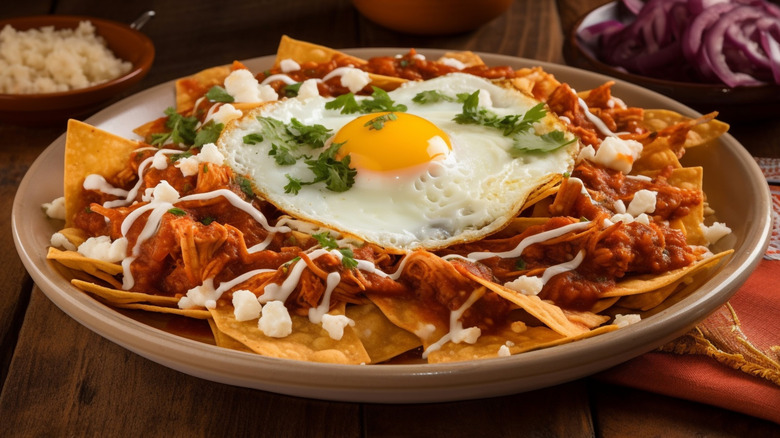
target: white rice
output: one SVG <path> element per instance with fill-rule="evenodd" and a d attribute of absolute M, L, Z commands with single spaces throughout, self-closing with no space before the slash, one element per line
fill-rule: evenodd
<path fill-rule="evenodd" d="M 132 67 L 131 63 L 117 58 L 107 47 L 103 38 L 95 34 L 95 26 L 90 21 L 82 21 L 76 29 L 64 29 L 56 30 L 51 26 L 23 31 L 18 31 L 8 24 L 0 32 L 0 93 L 11 94 L 33 94 L 59 92 L 88 87 L 114 79 L 128 72 Z"/>

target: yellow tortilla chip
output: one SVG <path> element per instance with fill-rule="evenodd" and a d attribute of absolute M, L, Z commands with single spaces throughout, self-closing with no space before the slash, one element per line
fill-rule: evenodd
<path fill-rule="evenodd" d="M 218 346 L 224 348 L 240 351 L 251 353 L 255 353 L 251 349 L 238 341 L 219 330 L 216 324 L 213 319 L 209 318 L 208 323 L 214 337 L 215 343 Z"/>
<path fill-rule="evenodd" d="M 72 279 L 71 283 L 80 289 L 95 295 L 99 296 L 109 302 L 118 304 L 141 303 L 153 304 L 163 306 L 176 306 L 180 298 L 156 295 L 110 288 L 97 284 L 76 279 Z"/>
<path fill-rule="evenodd" d="M 728 131 L 730 125 L 713 118 L 714 114 L 693 121 L 693 125 L 687 134 L 684 146 L 688 148 L 702 145 L 719 137 Z M 694 120 L 671 110 L 655 109 L 647 109 L 644 112 L 643 124 L 649 129 L 655 131 L 659 131 L 679 123 L 689 122 Z"/>
<path fill-rule="evenodd" d="M 66 227 L 72 226 L 72 221 L 76 212 L 86 207 L 81 195 L 84 180 L 89 174 L 113 175 L 126 168 L 128 158 L 131 152 L 139 147 L 139 143 L 135 141 L 126 139 L 77 120 L 71 119 L 68 123 L 66 138 L 64 181 L 64 189 L 66 216 Z"/>
<path fill-rule="evenodd" d="M 367 61 L 327 47 L 291 38 L 287 35 L 283 35 L 278 46 L 276 55 L 275 66 L 279 66 L 281 61 L 287 59 L 291 59 L 300 64 L 307 62 L 323 63 L 328 62 L 335 56 L 344 57 L 350 60 L 354 65 L 359 66 L 365 65 Z M 404 79 L 370 73 L 371 85 L 375 86 L 387 91 L 393 90 L 408 80 Z"/>
<path fill-rule="evenodd" d="M 371 363 L 381 363 L 422 345 L 418 336 L 393 324 L 374 303 L 359 305 L 354 305 L 346 307 L 346 316 L 355 322 L 355 330 L 362 343 L 371 359 Z"/>
<path fill-rule="evenodd" d="M 705 258 L 689 266 L 670 271 L 664 274 L 656 275 L 640 275 L 618 282 L 614 288 L 602 294 L 602 298 L 607 297 L 624 296 L 640 294 L 656 290 L 676 282 L 684 277 L 693 275 L 703 269 L 712 267 L 716 264 L 724 257 L 732 253 L 734 250 L 727 250 L 707 258 Z"/>
<path fill-rule="evenodd" d="M 572 321 L 568 318 L 562 309 L 548 302 L 542 300 L 537 296 L 529 296 L 484 279 L 466 270 L 465 275 L 521 308 L 550 328 L 556 332 L 564 336 L 574 336 L 579 335 L 589 330 L 588 328 Z"/>
<path fill-rule="evenodd" d="M 441 59 L 446 58 L 453 59 L 457 60 L 463 64 L 467 67 L 481 66 L 485 65 L 484 61 L 482 60 L 480 56 L 473 52 L 469 51 L 461 51 L 459 52 L 447 52 Z"/>
<path fill-rule="evenodd" d="M 208 311 L 199 309 L 182 309 L 175 307 L 169 307 L 140 303 L 111 303 L 116 307 L 126 309 L 140 310 L 157 313 L 184 316 L 195 319 L 208 319 L 212 316 Z"/>
<path fill-rule="evenodd" d="M 293 329 L 291 334 L 282 338 L 276 338 L 267 336 L 259 329 L 257 320 L 239 321 L 235 319 L 233 306 L 219 300 L 216 308 L 210 310 L 213 320 L 220 331 L 248 347 L 253 351 L 265 356 L 316 362 L 350 364 L 365 364 L 370 363 L 370 358 L 352 327 L 345 327 L 343 337 L 339 340 L 332 339 L 327 332 L 318 324 L 311 323 L 307 317 L 291 314 Z M 344 315 L 343 304 L 341 309 L 331 310 L 330 315 Z"/>
<path fill-rule="evenodd" d="M 556 346 L 619 329 L 614 325 L 607 325 L 578 335 L 566 337 L 545 327 L 527 327 L 524 331 L 516 332 L 509 327 L 497 335 L 483 335 L 474 344 L 458 343 L 460 344 L 447 343 L 439 350 L 430 353 L 428 357 L 429 363 L 442 363 L 493 358 L 506 354 L 514 355 L 528 351 Z M 502 346 L 506 346 L 502 353 Z"/>

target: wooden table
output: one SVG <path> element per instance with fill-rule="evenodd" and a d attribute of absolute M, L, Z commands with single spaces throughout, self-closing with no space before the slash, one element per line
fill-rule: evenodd
<path fill-rule="evenodd" d="M 763 436 L 780 433 L 775 424 L 714 407 L 604 383 L 593 377 L 523 394 L 483 400 L 423 405 L 389 405 L 330 402 L 285 396 L 210 382 L 174 371 L 129 352 L 81 326 L 53 305 L 31 281 L 13 248 L 9 217 L 17 185 L 33 161 L 64 129 L 64 123 L 42 127 L 19 126 L 0 122 L 0 237 L 4 250 L 0 255 L 0 280 L 4 298 L 0 303 L 0 383 L 0 436 L 62 436 L 66 435 L 139 436 L 170 434 L 193 436 L 327 436 L 332 437 L 447 436 L 693 436 Z M 416 37 L 395 33 L 377 26 L 359 16 L 348 0 L 308 1 L 223 0 L 219 2 L 199 2 L 138 0 L 116 3 L 99 0 L 30 0 L 23 2 L 3 2 L 0 18 L 47 13 L 88 15 L 129 22 L 145 10 L 154 9 L 158 14 L 143 30 L 156 44 L 157 56 L 151 73 L 126 95 L 213 65 L 274 53 L 281 33 L 337 48 L 381 46 L 447 48 L 489 52 L 563 63 L 561 48 L 565 34 L 577 17 L 605 0 L 516 0 L 509 12 L 476 31 L 448 37 Z M 780 125 L 767 122 L 733 127 L 731 132 L 756 156 L 780 156 Z"/>

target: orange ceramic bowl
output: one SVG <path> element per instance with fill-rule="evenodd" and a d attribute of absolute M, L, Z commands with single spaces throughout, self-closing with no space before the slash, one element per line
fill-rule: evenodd
<path fill-rule="evenodd" d="M 81 16 L 48 15 L 0 19 L 0 30 L 8 24 L 19 30 L 25 30 L 47 26 L 52 26 L 56 29 L 76 28 L 81 21 L 90 20 L 96 29 L 96 34 L 104 38 L 108 47 L 116 56 L 132 63 L 132 69 L 122 76 L 100 84 L 80 89 L 62 92 L 39 94 L 0 94 L 0 120 L 16 123 L 32 124 L 49 123 L 89 114 L 142 79 L 150 70 L 155 54 L 154 46 L 151 40 L 145 35 L 125 24 L 97 18 Z"/>
<path fill-rule="evenodd" d="M 352 0 L 353 4 L 360 13 L 368 19 L 384 27 L 400 32 L 419 35 L 441 35 L 458 33 L 472 30 L 494 19 L 506 11 L 510 6 L 513 0 L 486 0 L 482 1 L 470 0 Z"/>

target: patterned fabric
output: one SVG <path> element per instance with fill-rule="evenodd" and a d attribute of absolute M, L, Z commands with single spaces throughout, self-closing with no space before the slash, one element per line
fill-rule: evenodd
<path fill-rule="evenodd" d="M 776 260 L 780 260 L 780 158 L 755 158 L 756 161 L 770 184 L 770 192 L 772 197 L 773 209 L 773 222 L 772 235 L 769 247 L 765 255 L 765 259 Z"/>

